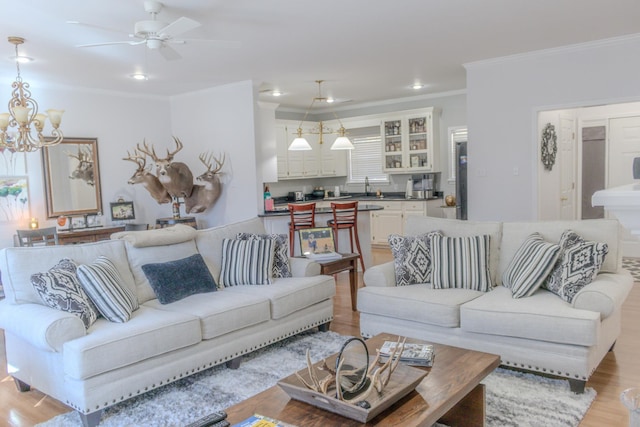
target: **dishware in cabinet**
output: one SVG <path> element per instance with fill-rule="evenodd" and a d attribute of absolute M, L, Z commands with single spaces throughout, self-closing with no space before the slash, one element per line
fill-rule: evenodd
<path fill-rule="evenodd" d="M 388 173 L 405 173 L 435 171 L 438 167 L 436 163 L 438 146 L 437 139 L 437 120 L 433 120 L 437 112 L 433 107 L 428 109 L 407 111 L 403 115 L 389 118 L 383 120 L 381 126 L 384 159 L 383 163 L 384 171 Z"/>

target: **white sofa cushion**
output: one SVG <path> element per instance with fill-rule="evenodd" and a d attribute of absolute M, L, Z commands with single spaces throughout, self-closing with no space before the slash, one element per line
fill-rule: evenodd
<path fill-rule="evenodd" d="M 295 312 L 331 298 L 335 295 L 335 281 L 331 276 L 321 275 L 309 277 L 285 278 L 274 279 L 272 284 L 267 286 L 253 285 L 249 285 L 237 286 L 225 289 L 224 292 L 230 292 L 241 293 L 244 295 L 258 295 L 270 299 L 271 318 L 275 320 L 283 318 Z"/>
<path fill-rule="evenodd" d="M 31 284 L 30 278 L 32 274 L 43 270 L 39 266 L 52 266 L 64 258 L 69 258 L 77 264 L 85 264 L 92 263 L 98 256 L 103 255 L 110 259 L 116 267 L 125 285 L 135 291 L 135 283 L 130 269 L 123 241 L 108 241 L 77 245 L 63 245 L 32 247 L 15 247 L 5 248 L 0 251 L 0 271 L 2 271 L 2 281 L 6 297 L 9 302 L 18 304 L 29 303 L 43 304 L 41 300 Z"/>
<path fill-rule="evenodd" d="M 460 326 L 460 306 L 484 294 L 483 292 L 467 289 L 432 289 L 430 284 L 396 287 L 370 287 L 360 288 L 358 294 L 358 310 L 362 313 L 370 313 L 380 316 L 403 319 L 410 319 L 415 322 L 451 328 L 456 328 Z"/>
<path fill-rule="evenodd" d="M 104 319 L 98 319 L 86 336 L 66 342 L 63 346 L 63 361 L 65 374 L 75 379 L 84 379 L 188 346 L 201 342 L 200 320 L 194 315 L 178 312 L 169 312 L 142 306 L 133 313 L 131 319 L 124 325 L 110 322 Z"/>
<path fill-rule="evenodd" d="M 148 301 L 144 306 L 160 310 L 190 314 L 199 318 L 203 340 L 211 339 L 238 330 L 270 320 L 270 302 L 262 293 L 254 293 L 250 295 L 240 295 L 222 290 L 211 293 L 192 295 L 172 303 L 163 305 L 157 300 Z"/>
<path fill-rule="evenodd" d="M 500 258 L 502 235 L 502 222 L 474 221 L 464 221 L 414 215 L 409 215 L 406 220 L 405 230 L 407 235 L 416 235 L 430 232 L 431 231 L 441 231 L 443 235 L 453 237 L 461 237 L 481 235 L 490 235 L 490 248 L 489 265 L 491 280 L 495 286 L 498 282 L 496 279 Z"/>
<path fill-rule="evenodd" d="M 547 290 L 539 289 L 529 298 L 513 299 L 510 290 L 505 287 L 496 287 L 491 291 L 465 304 L 460 308 L 461 324 L 462 331 L 521 338 L 575 345 L 592 346 L 598 343 L 600 332 L 600 313 L 576 309 Z"/>

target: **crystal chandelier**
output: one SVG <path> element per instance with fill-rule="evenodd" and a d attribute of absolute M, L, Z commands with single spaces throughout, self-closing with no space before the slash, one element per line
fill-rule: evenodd
<path fill-rule="evenodd" d="M 18 46 L 24 43 L 24 39 L 20 37 L 8 37 L 8 41 L 15 46 L 17 74 L 16 80 L 12 83 L 12 97 L 8 104 L 9 112 L 0 113 L 0 148 L 20 152 L 32 152 L 47 146 L 56 145 L 62 141 L 63 135 L 59 127 L 64 110 L 47 109 L 48 114 L 38 113 L 38 103 L 31 98 L 30 85 L 22 80 L 20 73 Z M 47 116 L 53 128 L 52 137 L 46 138 L 42 134 Z M 32 135 L 32 128 L 36 129 L 37 135 Z"/>
<path fill-rule="evenodd" d="M 346 137 L 346 131 L 342 123 L 333 110 L 332 112 L 340 124 L 340 128 L 335 133 L 332 129 L 325 127 L 322 121 L 318 122 L 318 128 L 305 133 L 308 134 L 315 134 L 319 135 L 318 143 L 323 145 L 323 135 L 328 134 L 337 134 L 338 137 L 331 146 L 331 150 L 349 150 L 354 149 L 354 147 L 350 140 Z M 308 141 L 303 136 L 302 125 L 309 113 L 315 102 L 329 102 L 327 98 L 322 96 L 321 91 L 321 85 L 324 80 L 316 80 L 318 87 L 318 96 L 314 97 L 303 118 L 297 130 L 297 136 L 292 142 L 288 148 L 291 151 L 299 151 L 312 150 L 312 148 Z"/>

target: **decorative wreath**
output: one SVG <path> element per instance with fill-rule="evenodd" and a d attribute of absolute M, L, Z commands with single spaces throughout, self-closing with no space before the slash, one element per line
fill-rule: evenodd
<path fill-rule="evenodd" d="M 545 169 L 550 171 L 555 163 L 556 156 L 557 152 L 557 137 L 554 125 L 548 123 L 545 127 L 542 133 L 541 150 L 541 159 Z"/>

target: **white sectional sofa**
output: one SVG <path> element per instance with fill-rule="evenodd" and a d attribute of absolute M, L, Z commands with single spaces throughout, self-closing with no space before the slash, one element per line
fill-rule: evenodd
<path fill-rule="evenodd" d="M 109 241 L 88 244 L 26 248 L 6 248 L 0 251 L 0 268 L 7 298 L 0 303 L 0 326 L 5 332 L 8 369 L 22 391 L 32 386 L 77 410 L 86 425 L 98 425 L 102 409 L 134 396 L 221 363 L 237 365 L 242 355 L 315 326 L 325 331 L 333 317 L 334 282 L 332 277 L 319 275 L 320 265 L 300 258 L 290 258 L 292 277 L 273 279 L 273 284 L 233 286 L 207 293 L 199 293 L 168 304 L 159 302 L 142 269 L 142 265 L 177 260 L 200 253 L 218 286 L 222 259 L 222 239 L 234 239 L 238 233 L 266 233 L 258 218 L 220 227 L 202 230 L 179 226 L 158 230 L 118 233 Z M 134 292 L 140 307 L 131 314 L 131 319 L 124 323 L 115 323 L 99 317 L 87 330 L 78 316 L 45 306 L 30 281 L 31 274 L 48 270 L 63 258 L 70 258 L 77 264 L 92 263 L 101 254 L 112 261 L 127 288 Z"/>
<path fill-rule="evenodd" d="M 569 378 L 573 391 L 579 392 L 608 351 L 612 348 L 621 331 L 621 307 L 633 284 L 633 278 L 621 266 L 622 257 L 619 244 L 619 223 L 614 220 L 600 220 L 508 223 L 463 221 L 413 216 L 407 218 L 405 234 L 413 236 L 435 231 L 451 237 L 485 235 L 490 235 L 489 270 L 493 286 L 488 292 L 466 289 L 434 289 L 431 283 L 397 286 L 393 261 L 367 269 L 364 276 L 365 287 L 358 290 L 361 334 L 366 338 L 382 332 L 387 332 L 500 355 L 503 365 Z M 608 251 L 603 266 L 595 279 L 576 294 L 571 304 L 545 289 L 539 289 L 529 297 L 513 298 L 511 289 L 501 285 L 503 273 L 526 238 L 533 232 L 539 232 L 547 242 L 558 242 L 564 231 L 569 229 L 574 231 L 586 240 L 607 243 Z"/>

